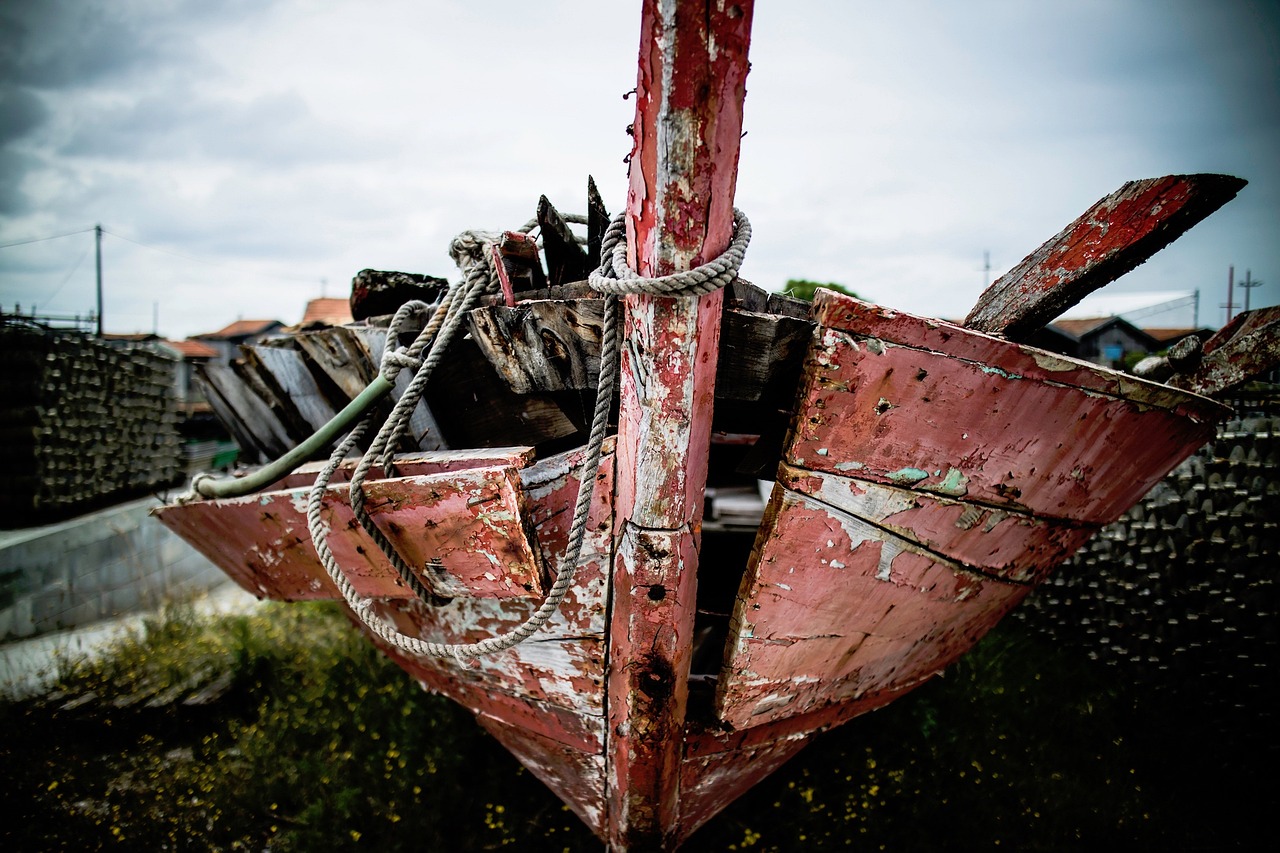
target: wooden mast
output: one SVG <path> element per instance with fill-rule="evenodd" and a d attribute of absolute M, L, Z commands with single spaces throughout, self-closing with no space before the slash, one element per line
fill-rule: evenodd
<path fill-rule="evenodd" d="M 617 850 L 673 848 L 679 816 L 679 783 L 696 594 L 696 579 L 723 294 L 720 290 L 697 299 L 627 296 L 624 308 L 614 575 L 608 658 L 607 800 L 610 847 Z M 631 266 L 648 277 L 692 268 L 718 256 L 730 243 L 752 7 L 752 3 L 696 2 L 692 0 L 644 0 L 627 221 Z"/>

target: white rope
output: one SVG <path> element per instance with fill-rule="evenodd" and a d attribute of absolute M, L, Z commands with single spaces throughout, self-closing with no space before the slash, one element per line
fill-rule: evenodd
<path fill-rule="evenodd" d="M 601 266 L 589 275 L 589 284 L 595 291 L 616 295 L 641 293 L 671 296 L 700 296 L 726 286 L 736 278 L 751 237 L 751 226 L 745 214 L 734 208 L 734 233 L 729 247 L 716 259 L 693 269 L 659 277 L 643 278 L 627 265 L 627 247 L 624 214 L 615 216 L 602 239 Z"/>
<path fill-rule="evenodd" d="M 309 493 L 307 516 L 312 541 L 327 572 L 356 616 L 374 634 L 397 649 L 417 656 L 465 659 L 508 649 L 526 640 L 554 616 L 571 585 L 579 563 L 614 390 L 618 359 L 617 321 L 619 293 L 635 293 L 695 297 L 724 286 L 735 279 L 752 232 L 745 216 L 735 209 L 735 233 L 729 249 L 716 260 L 689 271 L 652 279 L 642 278 L 627 266 L 623 215 L 616 216 L 603 238 L 601 267 L 591 274 L 591 287 L 606 294 L 597 396 L 586 454 L 578 470 L 580 480 L 568 545 L 551 588 L 540 606 L 524 622 L 508 632 L 475 643 L 453 644 L 430 642 L 401 632 L 374 612 L 373 600 L 359 597 L 327 545 L 328 526 L 321 516 L 325 493 L 335 471 L 369 425 L 370 419 L 363 420 L 336 448 Z M 462 284 L 450 288 L 411 347 L 401 348 L 397 337 L 408 319 L 430 309 L 421 302 L 408 303 L 397 312 L 389 328 L 380 371 L 391 382 L 401 369 L 414 369 L 415 376 L 357 466 L 348 495 L 357 518 L 419 598 L 431 603 L 432 595 L 368 516 L 362 484 L 379 454 L 385 472 L 390 472 L 392 456 L 433 370 L 443 356 L 460 323 L 484 293 L 497 291 L 498 283 L 492 260 L 492 246 L 498 235 L 466 231 L 452 242 L 449 250 L 465 276 Z"/>

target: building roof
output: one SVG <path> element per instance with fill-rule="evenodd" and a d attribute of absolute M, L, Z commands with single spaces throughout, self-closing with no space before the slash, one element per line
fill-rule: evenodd
<path fill-rule="evenodd" d="M 1102 326 L 1118 318 L 1114 316 L 1076 319 L 1060 319 L 1053 321 L 1051 325 L 1057 329 L 1073 336 L 1077 339 Z"/>
<path fill-rule="evenodd" d="M 281 321 L 277 320 L 238 320 L 217 331 L 193 336 L 198 339 L 207 340 L 207 339 L 226 340 L 238 338 L 246 338 L 254 335 L 266 333 L 284 325 Z"/>
<path fill-rule="evenodd" d="M 162 343 L 180 354 L 184 359 L 207 358 L 216 358 L 219 354 L 217 350 L 197 340 L 188 339 L 179 341 L 165 340 Z"/>
<path fill-rule="evenodd" d="M 317 298 L 308 301 L 301 324 L 305 326 L 312 323 L 322 323 L 330 325 L 341 325 L 353 322 L 349 300 L 344 298 Z"/>
<path fill-rule="evenodd" d="M 1175 342 L 1192 334 L 1203 335 L 1206 333 L 1212 334 L 1211 330 L 1204 328 L 1158 328 L 1144 328 L 1143 330 L 1161 343 L 1170 342 Z"/>
<path fill-rule="evenodd" d="M 158 334 L 151 333 L 105 333 L 101 336 L 103 340 L 121 342 L 136 342 L 141 343 L 161 340 Z"/>

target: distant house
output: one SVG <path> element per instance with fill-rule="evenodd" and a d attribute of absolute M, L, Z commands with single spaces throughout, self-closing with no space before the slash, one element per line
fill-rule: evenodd
<path fill-rule="evenodd" d="M 208 345 L 217 352 L 217 362 L 228 364 L 239 355 L 239 346 L 244 345 L 253 345 L 267 338 L 278 335 L 284 328 L 284 324 L 278 320 L 238 320 L 217 331 L 193 336 L 192 339 Z"/>
<path fill-rule="evenodd" d="M 1149 353 L 1163 349 L 1168 345 L 1119 316 L 1078 319 L 1058 319 L 1032 338 L 1028 343 L 1108 367 L 1123 368 L 1125 357 L 1130 353 Z"/>
<path fill-rule="evenodd" d="M 295 329 L 305 329 L 318 326 L 334 326 L 346 324 L 353 322 L 349 300 L 344 298 L 316 298 L 308 301 L 301 321 Z"/>
<path fill-rule="evenodd" d="M 200 411 L 207 411 L 209 406 L 198 384 L 194 380 L 195 369 L 199 365 L 215 360 L 219 357 L 219 351 L 208 344 L 195 340 L 188 339 L 180 341 L 166 340 L 160 342 L 162 346 L 172 351 L 181 359 L 175 380 L 175 394 L 180 410 L 188 415 Z"/>

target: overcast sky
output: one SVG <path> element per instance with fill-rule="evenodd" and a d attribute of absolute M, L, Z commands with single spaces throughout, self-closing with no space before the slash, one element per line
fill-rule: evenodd
<path fill-rule="evenodd" d="M 531 217 L 540 193 L 566 212 L 583 210 L 586 176 L 593 173 L 611 212 L 623 206 L 633 104 L 621 96 L 635 85 L 639 2 L 307 2 L 303 0 L 9 1 L 0 8 L 0 245 L 104 226 L 105 323 L 108 332 L 151 331 L 157 305 L 160 332 L 173 338 L 214 330 L 238 318 L 300 319 L 307 298 L 347 295 L 352 274 L 367 266 L 458 277 L 445 252 L 449 237 L 466 228 L 513 229 Z M 1187 172 L 1226 172 L 1251 181 L 1235 201 L 1107 291 L 1155 301 L 1201 290 L 1201 324 L 1221 324 L 1229 264 L 1266 282 L 1251 292 L 1253 306 L 1280 302 L 1280 3 L 1269 0 L 1155 0 L 815 2 L 760 0 L 755 15 L 737 199 L 755 226 L 743 276 L 774 290 L 793 277 L 842 282 L 872 300 L 921 314 L 962 318 L 983 288 L 985 250 L 995 278 L 1124 180 Z M 85 313 L 95 305 L 92 233 L 0 249 L 0 303 L 54 313 Z M 1146 318 L 1146 325 L 1190 324 L 1185 310 Z"/>

